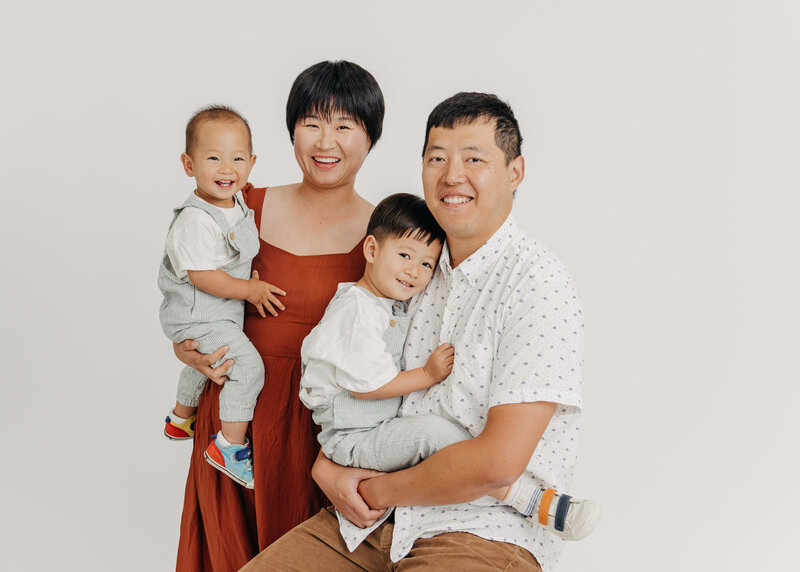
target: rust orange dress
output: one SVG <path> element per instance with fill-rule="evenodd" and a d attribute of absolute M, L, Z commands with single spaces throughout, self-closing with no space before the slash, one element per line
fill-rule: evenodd
<path fill-rule="evenodd" d="M 261 318 L 252 305 L 247 305 L 244 330 L 261 355 L 266 369 L 265 383 L 257 401 L 250 429 L 253 446 L 254 490 L 245 489 L 207 463 L 203 455 L 211 434 L 220 430 L 218 397 L 221 387 L 208 382 L 198 405 L 194 444 L 185 493 L 177 561 L 177 571 L 206 571 L 223 572 L 237 570 L 273 541 L 329 503 L 313 481 L 310 472 L 318 451 L 317 430 L 309 410 L 299 401 L 300 349 L 303 339 L 321 318 L 339 283 L 359 280 L 365 267 L 361 242 L 348 253 L 326 255 L 296 256 L 262 241 L 260 250 L 252 265 L 262 279 L 283 289 L 287 294 L 282 300 L 287 309 L 276 317 Z M 244 189 L 246 202 L 255 212 L 255 219 L 259 224 L 266 189 L 256 189 L 249 184 Z"/>

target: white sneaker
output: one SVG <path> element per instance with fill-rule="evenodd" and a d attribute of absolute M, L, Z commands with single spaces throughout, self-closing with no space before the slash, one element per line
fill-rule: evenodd
<path fill-rule="evenodd" d="M 599 519 L 601 512 L 600 505 L 594 501 L 587 499 L 574 499 L 566 495 L 556 493 L 549 507 L 546 526 L 540 522 L 538 512 L 528 517 L 529 520 L 551 532 L 562 539 L 573 541 L 581 540 L 593 530 Z M 555 519 L 558 514 L 559 518 Z"/>

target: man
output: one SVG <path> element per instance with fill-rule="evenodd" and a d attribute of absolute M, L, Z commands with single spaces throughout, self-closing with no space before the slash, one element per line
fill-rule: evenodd
<path fill-rule="evenodd" d="M 395 561 L 398 570 L 417 567 L 436 569 L 551 569 L 557 560 L 562 541 L 528 521 L 516 511 L 484 496 L 491 490 L 512 484 L 524 471 L 539 486 L 567 490 L 574 468 L 581 401 L 583 326 L 581 304 L 568 273 L 557 259 L 519 229 L 511 214 L 514 193 L 525 176 L 519 129 L 511 108 L 493 95 L 461 92 L 438 105 L 429 116 L 423 155 L 423 181 L 426 203 L 447 234 L 447 243 L 432 281 L 410 311 L 413 320 L 404 350 L 405 368 L 420 367 L 439 344 L 448 340 L 457 350 L 452 375 L 429 390 L 405 396 L 401 415 L 437 414 L 462 425 L 475 438 L 446 447 L 417 466 L 383 476 L 357 469 L 332 469 L 330 461 L 319 459 L 314 476 L 347 517 L 360 524 L 370 524 L 384 507 L 397 506 L 394 523 L 381 523 L 352 554 L 343 545 L 335 516 L 326 510 L 287 533 L 253 560 L 246 570 L 381 569 Z M 358 491 L 368 508 L 346 500 L 348 491 L 332 482 L 344 474 L 359 482 Z"/>

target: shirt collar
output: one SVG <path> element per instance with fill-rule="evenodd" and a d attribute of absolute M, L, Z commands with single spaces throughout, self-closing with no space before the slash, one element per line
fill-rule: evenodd
<path fill-rule="evenodd" d="M 502 226 L 474 253 L 458 265 L 455 269 L 451 268 L 449 249 L 445 242 L 439 261 L 439 266 L 446 278 L 455 272 L 461 272 L 472 287 L 474 286 L 480 273 L 486 266 L 494 261 L 496 252 L 505 248 L 508 243 L 521 232 L 513 216 L 509 214 Z"/>

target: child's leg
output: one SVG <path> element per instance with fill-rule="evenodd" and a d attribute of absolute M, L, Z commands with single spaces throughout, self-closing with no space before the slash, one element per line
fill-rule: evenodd
<path fill-rule="evenodd" d="M 168 414 L 165 420 L 165 427 L 164 432 L 165 436 L 172 440 L 184 440 L 191 439 L 194 435 L 194 427 L 195 415 L 199 399 L 206 382 L 205 376 L 187 366 L 181 372 L 179 379 L 175 408 Z"/>
<path fill-rule="evenodd" d="M 422 416 L 396 417 L 369 431 L 359 434 L 361 438 L 355 446 L 335 450 L 331 458 L 335 463 L 390 472 L 412 466 L 448 445 L 471 438 L 470 434 L 456 425 L 439 416 L 426 415 Z"/>
<path fill-rule="evenodd" d="M 196 338 L 199 343 L 198 350 L 202 353 L 210 353 L 223 346 L 228 346 L 229 350 L 214 367 L 229 359 L 233 360 L 234 364 L 227 372 L 228 379 L 220 392 L 219 405 L 221 430 L 205 451 L 205 457 L 208 462 L 238 483 L 253 489 L 252 451 L 245 434 L 249 423 L 252 418 L 256 400 L 264 382 L 264 371 L 263 362 L 256 349 L 236 324 L 229 322 L 213 323 L 213 330 L 200 338 Z"/>

